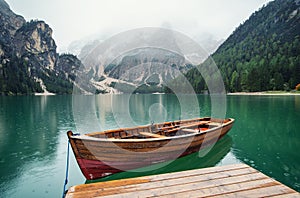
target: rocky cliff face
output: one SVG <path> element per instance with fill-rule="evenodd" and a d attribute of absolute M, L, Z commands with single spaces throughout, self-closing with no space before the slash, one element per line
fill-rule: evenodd
<path fill-rule="evenodd" d="M 52 37 L 52 29 L 45 22 L 41 21 L 31 21 L 24 24 L 21 28 L 16 31 L 13 41 L 13 44 L 15 48 L 16 55 L 18 58 L 31 59 L 35 59 L 39 66 L 48 69 L 53 70 L 55 66 L 58 56 L 56 52 L 56 46 L 55 42 Z"/>
<path fill-rule="evenodd" d="M 22 27 L 25 22 L 25 20 L 22 16 L 18 15 L 17 15 L 11 11 L 9 6 L 4 0 L 0 0 L 0 16 L 1 18 L 0 23 L 2 28 L 1 29 L 1 41 L 3 41 L 10 42 L 14 35 L 17 30 L 21 27 Z"/>
<path fill-rule="evenodd" d="M 120 61 L 116 61 L 111 64 L 112 65 L 105 68 L 104 72 L 110 77 L 126 81 L 139 85 L 144 84 L 155 84 L 161 86 L 165 82 L 167 82 L 177 77 L 180 72 L 186 72 L 189 68 L 189 64 L 187 64 L 185 58 L 173 52 L 161 49 L 149 49 L 139 49 L 129 53 L 124 56 Z"/>
<path fill-rule="evenodd" d="M 4 0 L 0 0 L 0 94 L 16 94 L 45 93 L 72 93 L 74 81 L 76 77 L 76 71 L 82 65 L 76 56 L 68 55 L 59 55 L 56 51 L 56 45 L 54 40 L 52 37 L 52 29 L 43 21 L 34 21 L 26 22 L 22 16 L 16 14 L 10 10 L 9 6 Z"/>
<path fill-rule="evenodd" d="M 53 70 L 57 60 L 58 56 L 56 52 L 56 46 L 55 42 L 52 37 L 52 29 L 45 22 L 41 21 L 31 21 L 24 24 L 21 28 L 17 30 L 14 37 L 13 42 L 15 49 L 16 55 L 18 58 L 29 59 L 35 60 L 36 66 L 37 67 L 39 66 L 48 69 Z"/>
<path fill-rule="evenodd" d="M 64 73 L 66 78 L 70 78 L 71 80 L 75 81 L 76 76 L 76 72 L 80 70 L 83 66 L 81 62 L 75 55 L 69 54 L 64 54 L 60 55 L 57 61 L 57 63 L 55 69 L 59 71 Z"/>
<path fill-rule="evenodd" d="M 0 49 L 0 57 L 5 57 L 6 53 L 10 51 L 12 41 L 17 30 L 25 24 L 25 20 L 22 16 L 18 15 L 17 15 L 10 10 L 9 6 L 4 0 L 0 0 Z"/>

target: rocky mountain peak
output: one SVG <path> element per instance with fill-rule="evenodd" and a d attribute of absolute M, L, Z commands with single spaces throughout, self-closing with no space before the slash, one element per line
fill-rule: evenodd
<path fill-rule="evenodd" d="M 0 0 L 0 28 L 1 26 L 0 33 L 0 42 L 4 44 L 9 44 L 16 31 L 21 27 L 22 27 L 25 22 L 26 22 L 24 18 L 22 16 L 18 15 L 11 11 L 9 6 L 4 0 Z"/>
<path fill-rule="evenodd" d="M 56 46 L 55 42 L 52 37 L 52 29 L 43 21 L 30 21 L 23 25 L 16 33 L 15 38 L 15 42 L 17 45 L 17 47 L 23 46 L 25 51 L 35 54 L 40 53 L 44 53 L 51 50 L 55 51 L 56 50 Z"/>
<path fill-rule="evenodd" d="M 56 53 L 56 46 L 55 42 L 52 37 L 52 29 L 43 21 L 31 21 L 24 24 L 21 28 L 17 30 L 13 42 L 15 46 L 16 54 L 19 57 L 34 57 L 39 60 L 40 66 L 45 67 L 49 69 L 54 69 L 55 63 L 57 59 L 58 55 Z"/>
<path fill-rule="evenodd" d="M 24 24 L 21 28 L 17 30 L 13 41 L 16 48 L 17 56 L 20 57 L 38 56 L 37 58 L 40 60 L 41 66 L 45 67 L 49 69 L 54 69 L 55 64 L 57 57 L 56 50 L 56 46 L 55 42 L 52 37 L 52 29 L 43 21 L 31 21 Z"/>

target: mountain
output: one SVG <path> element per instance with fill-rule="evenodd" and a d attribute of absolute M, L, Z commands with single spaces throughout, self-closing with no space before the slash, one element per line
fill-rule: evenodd
<path fill-rule="evenodd" d="M 93 35 L 88 37 L 89 38 L 85 38 L 78 40 L 76 40 L 72 42 L 68 45 L 67 50 L 68 52 L 78 56 L 82 61 L 85 57 L 86 57 L 88 53 L 96 47 L 102 42 L 109 37 L 107 33 L 105 34 L 101 34 L 98 36 Z M 218 39 L 212 34 L 204 32 L 205 33 L 200 33 L 193 36 L 193 39 L 208 53 L 206 54 L 211 54 L 225 41 L 222 39 Z M 113 35 L 113 32 L 109 34 Z"/>
<path fill-rule="evenodd" d="M 35 94 L 69 94 L 74 92 L 79 94 L 136 92 L 140 93 L 161 92 L 163 88 L 164 83 L 177 77 L 182 72 L 186 72 L 191 66 L 182 55 L 167 50 L 142 48 L 121 54 L 114 60 L 106 64 L 99 63 L 98 56 L 102 56 L 100 42 L 96 41 L 84 46 L 79 55 L 82 57 L 83 63 L 74 55 L 70 54 L 58 54 L 56 45 L 52 35 L 52 30 L 46 22 L 37 20 L 33 20 L 26 22 L 24 18 L 11 11 L 8 4 L 4 0 L 0 0 L 0 32 L 1 36 L 0 41 L 0 95 Z M 170 42 L 176 38 L 169 37 Z M 80 46 L 80 42 L 73 45 Z"/>
<path fill-rule="evenodd" d="M 11 11 L 9 6 L 4 0 L 0 0 L 0 85 L 0 94 L 9 95 L 20 94 L 47 93 L 57 93 L 61 94 L 66 93 L 72 93 L 73 88 L 75 71 L 83 64 L 74 56 L 65 54 L 60 56 L 56 51 L 56 45 L 54 40 L 52 37 L 52 29 L 44 21 L 32 20 L 27 23 L 22 16 L 18 15 Z"/>
<path fill-rule="evenodd" d="M 89 72 L 93 78 L 92 83 L 98 90 L 102 90 L 103 93 L 145 93 L 162 92 L 165 84 L 171 81 L 183 73 L 187 72 L 192 66 L 186 59 L 184 56 L 165 49 L 155 48 L 147 48 L 138 48 L 122 54 L 111 62 L 105 63 L 103 65 L 99 65 L 97 57 L 93 55 L 88 55 L 83 61 L 84 65 L 88 68 Z M 92 54 L 102 54 L 98 53 L 93 52 Z"/>
<path fill-rule="evenodd" d="M 249 19 L 239 26 L 217 50 L 212 56 L 213 59 L 220 70 L 225 84 L 226 90 L 230 92 L 250 91 L 281 90 L 292 90 L 300 81 L 300 0 L 276 0 L 269 3 L 251 15 Z M 192 69 L 186 75 L 196 91 L 200 93 L 206 89 L 205 83 L 201 75 L 196 69 Z M 198 67 L 203 66 L 208 63 L 204 63 Z"/>
<path fill-rule="evenodd" d="M 11 43 L 13 42 L 14 35 L 19 28 L 23 26 L 26 22 L 24 18 L 22 16 L 18 15 L 17 15 L 10 10 L 9 6 L 4 0 L 0 0 L 0 49 L 0 56 L 4 57 L 4 55 L 9 53 Z"/>
<path fill-rule="evenodd" d="M 121 58 L 121 60 L 117 60 L 113 62 L 104 69 L 104 73 L 105 73 L 110 77 L 114 78 L 128 81 L 133 82 L 137 84 L 145 84 L 149 81 L 149 77 L 153 75 L 157 74 L 157 80 L 156 84 L 161 84 L 165 81 L 171 80 L 178 75 L 176 72 L 184 72 L 189 69 L 189 65 L 184 61 L 186 61 L 184 57 L 170 51 L 162 49 L 154 49 L 145 48 L 132 51 L 128 54 L 128 53 Z"/>
<path fill-rule="evenodd" d="M 97 58 L 105 55 L 101 54 L 101 42 L 97 41 L 85 45 L 79 42 L 74 44 L 82 62 L 75 56 L 71 54 L 58 55 L 55 42 L 52 36 L 52 30 L 45 21 L 33 21 L 26 22 L 22 16 L 16 14 L 10 10 L 9 6 L 4 0 L 0 0 L 0 94 L 9 95 L 15 94 L 54 93 L 62 94 L 67 93 L 72 93 L 73 88 L 80 93 L 108 93 L 131 92 L 145 93 L 163 91 L 164 83 L 169 83 L 176 79 L 172 86 L 190 83 L 197 93 L 203 93 L 207 88 L 206 83 L 197 69 L 191 69 L 192 65 L 181 55 L 167 50 L 142 48 L 121 54 L 113 61 L 100 63 Z M 212 58 L 220 70 L 227 92 L 277 90 L 290 90 L 300 83 L 300 0 L 274 0 L 251 15 L 249 19 L 239 26 L 219 48 L 213 53 Z M 160 42 L 165 38 L 170 44 L 170 48 L 174 47 L 172 37 L 163 37 L 159 34 L 154 34 L 153 40 Z M 210 82 L 214 82 L 214 71 L 207 70 Z M 179 73 L 185 73 L 185 78 L 189 80 L 182 83 L 178 77 Z M 198 66 L 203 68 L 213 62 L 210 58 Z M 110 57 L 104 57 L 110 61 Z M 212 45 L 212 49 L 216 46 Z"/>
<path fill-rule="evenodd" d="M 135 92 L 141 93 L 158 92 L 163 92 L 163 85 L 172 80 L 182 73 L 186 73 L 193 66 L 187 62 L 186 58 L 179 54 L 166 50 L 155 48 L 141 48 L 127 52 L 124 54 L 119 54 L 118 58 L 112 62 L 106 63 L 100 63 L 98 58 L 99 54 L 103 54 L 103 48 L 105 45 L 105 40 L 92 39 L 96 37 L 92 37 L 92 38 L 75 41 L 70 44 L 68 50 L 74 53 L 76 53 L 85 66 L 88 71 L 93 77 L 92 84 L 104 93 Z M 206 51 L 205 55 L 208 55 L 207 51 L 210 53 L 216 50 L 222 41 L 215 39 L 213 35 L 206 33 L 202 33 L 195 38 Z M 126 42 L 129 39 L 125 36 L 120 43 Z M 119 42 L 112 42 L 111 45 L 112 46 Z M 164 37 L 161 37 L 157 40 L 160 40 Z M 170 41 L 163 41 L 168 42 L 172 45 Z M 136 41 L 128 41 L 128 43 L 132 42 Z M 204 60 L 208 56 L 204 56 Z M 168 37 L 172 37 L 170 34 Z"/>

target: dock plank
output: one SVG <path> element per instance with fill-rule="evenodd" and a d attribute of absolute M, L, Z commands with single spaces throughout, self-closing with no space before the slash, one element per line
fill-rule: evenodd
<path fill-rule="evenodd" d="M 165 174 L 118 180 L 73 186 L 68 191 L 66 198 L 79 198 L 83 197 L 87 198 L 92 197 L 147 197 L 220 197 L 257 197 L 261 196 L 268 197 L 277 196 L 300 197 L 300 194 L 288 187 L 267 176 L 247 165 L 243 164 L 234 164 L 236 165 L 231 165 L 192 170 Z"/>
<path fill-rule="evenodd" d="M 135 194 L 142 191 L 149 191 L 156 192 L 161 189 L 161 186 L 164 186 L 163 190 L 172 191 L 170 190 L 186 189 L 193 187 L 198 186 L 199 189 L 201 187 L 199 186 L 206 187 L 220 185 L 221 182 L 222 186 L 224 184 L 235 182 L 238 180 L 242 181 L 254 179 L 263 179 L 267 177 L 263 177 L 258 173 L 248 171 L 241 175 L 241 171 L 234 171 L 234 170 L 227 174 L 226 173 L 220 174 L 222 173 L 213 173 L 208 176 L 201 175 L 192 177 L 193 178 L 188 178 L 183 181 L 182 178 L 176 178 L 169 180 L 154 181 L 150 181 L 146 183 L 139 183 L 124 186 L 124 185 L 117 186 L 111 187 L 101 188 L 101 193 L 98 195 L 108 195 L 113 194 L 116 192 L 125 192 Z M 87 191 L 98 190 L 90 188 L 84 190 Z M 234 178 L 234 180 L 231 179 L 232 176 L 239 176 Z M 214 180 L 214 182 L 211 181 Z"/>
<path fill-rule="evenodd" d="M 87 190 L 85 191 L 92 190 L 98 188 L 111 188 L 109 187 L 121 188 L 122 186 L 131 187 L 130 185 L 139 184 L 141 188 L 145 182 L 148 189 L 150 186 L 157 187 L 168 184 L 169 185 L 176 183 L 176 182 L 181 184 L 184 181 L 204 181 L 214 179 L 230 177 L 239 175 L 243 175 L 257 173 L 259 172 L 249 167 L 242 167 L 242 169 L 230 169 L 226 171 L 217 171 L 213 172 L 214 169 L 208 169 L 204 171 L 191 171 L 179 172 L 179 174 L 174 173 L 170 174 L 156 175 L 150 177 L 152 178 L 146 177 L 142 177 L 134 179 L 128 179 L 112 181 L 100 183 L 92 184 L 88 184 L 80 185 L 76 187 L 71 187 L 69 191 L 73 192 L 75 189 L 73 188 L 82 188 L 79 190 Z"/>
<path fill-rule="evenodd" d="M 299 193 L 295 192 L 288 194 L 287 193 L 273 196 L 268 196 L 271 198 L 284 198 L 282 197 L 287 198 L 298 198 L 299 197 Z"/>
<path fill-rule="evenodd" d="M 198 197 L 215 197 L 221 196 L 225 194 L 226 196 L 228 193 L 232 193 L 235 195 L 237 191 L 252 189 L 256 188 L 260 185 L 273 185 L 271 179 L 261 179 L 263 180 L 246 181 L 241 183 L 237 183 L 225 185 L 221 185 L 213 187 L 208 188 L 198 189 L 192 191 L 188 191 L 180 193 L 172 194 L 167 193 L 166 195 L 160 195 L 160 197 L 162 197 L 167 198 L 176 196 L 184 198 L 187 197 L 191 198 Z M 231 194 L 229 197 L 233 197 Z"/>
<path fill-rule="evenodd" d="M 230 197 L 234 197 L 232 196 L 240 197 L 244 197 L 253 198 L 262 197 L 279 196 L 285 197 L 285 194 L 292 193 L 293 191 L 292 189 L 286 188 L 282 188 L 279 183 L 278 185 L 264 187 L 262 188 L 256 188 L 242 191 L 238 191 L 233 193 L 224 194 L 219 196 L 213 196 L 216 197 L 223 197 L 221 198 Z M 298 196 L 299 198 L 299 193 Z"/>
<path fill-rule="evenodd" d="M 167 173 L 167 174 L 154 175 L 147 177 L 141 177 L 128 179 L 116 180 L 98 183 L 85 184 L 74 186 L 69 189 L 69 192 L 72 192 L 76 190 L 80 189 L 80 191 L 87 190 L 91 190 L 94 188 L 106 188 L 116 186 L 124 186 L 128 185 L 132 183 L 136 184 L 137 183 L 143 183 L 148 182 L 151 180 L 152 182 L 156 181 L 169 180 L 176 178 L 180 178 L 185 179 L 187 176 L 187 178 L 191 178 L 198 175 L 204 174 L 221 173 L 227 171 L 228 175 L 231 172 L 228 172 L 232 170 L 239 171 L 244 171 L 246 168 L 249 173 L 258 172 L 257 170 L 253 169 L 252 170 L 249 166 L 242 164 L 237 165 L 230 165 L 226 166 L 226 170 L 222 167 L 214 167 L 202 169 L 191 170 L 180 172 L 175 172 L 171 174 Z"/>

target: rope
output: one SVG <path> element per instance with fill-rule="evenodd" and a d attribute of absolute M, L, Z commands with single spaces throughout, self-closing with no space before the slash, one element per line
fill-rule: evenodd
<path fill-rule="evenodd" d="M 70 143 L 68 139 L 67 155 L 66 164 L 66 173 L 64 185 L 63 191 L 62 198 L 64 198 L 66 194 L 66 186 L 68 182 L 68 178 L 69 166 L 69 151 L 70 145 L 69 147 Z"/>

